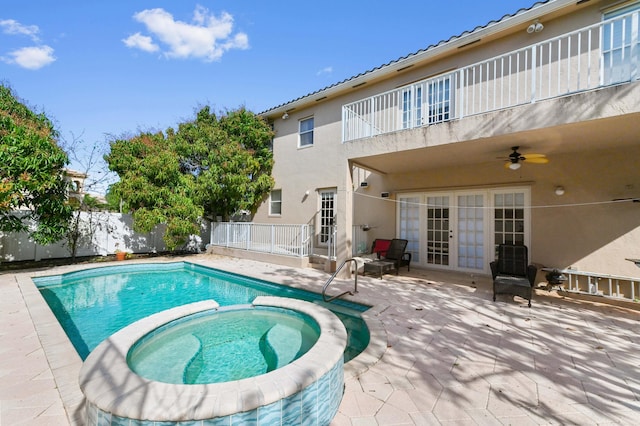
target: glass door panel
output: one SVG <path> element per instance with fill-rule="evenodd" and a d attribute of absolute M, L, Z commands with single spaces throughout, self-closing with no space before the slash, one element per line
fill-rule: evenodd
<path fill-rule="evenodd" d="M 449 196 L 428 196 L 426 209 L 427 213 L 426 240 L 427 248 L 426 252 L 427 256 L 426 264 L 448 266 L 449 264 L 450 236 L 451 232 L 450 223 L 450 205 Z"/>
<path fill-rule="evenodd" d="M 485 225 L 484 204 L 484 195 L 474 194 L 476 195 L 459 195 L 457 198 L 458 203 L 457 210 L 457 264 L 459 268 L 483 270 L 485 268 L 484 241 L 484 229 Z"/>
<path fill-rule="evenodd" d="M 320 191 L 320 223 L 319 244 L 322 246 L 327 246 L 330 238 L 330 235 L 333 231 L 335 212 L 335 200 L 336 192 L 333 190 Z"/>
<path fill-rule="evenodd" d="M 420 257 L 419 247 L 420 243 L 420 197 L 401 197 L 399 199 L 399 211 L 398 215 L 399 219 L 399 227 L 398 231 L 399 238 L 408 240 L 407 250 L 406 250 L 412 254 L 412 262 L 420 263 Z"/>

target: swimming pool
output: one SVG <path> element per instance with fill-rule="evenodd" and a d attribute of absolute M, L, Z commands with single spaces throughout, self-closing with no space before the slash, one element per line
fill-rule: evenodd
<path fill-rule="evenodd" d="M 251 303 L 257 296 L 270 295 L 300 299 L 323 305 L 335 313 L 345 325 L 348 335 L 348 341 L 345 353 L 345 362 L 351 360 L 369 344 L 369 332 L 360 315 L 370 307 L 343 300 L 336 300 L 329 304 L 323 303 L 321 295 L 314 293 L 186 262 L 139 264 L 102 267 L 53 276 L 33 278 L 34 282 L 65 331 L 83 361 L 99 343 L 117 331 L 134 322 L 155 313 L 181 305 L 211 299 L 223 306 Z"/>

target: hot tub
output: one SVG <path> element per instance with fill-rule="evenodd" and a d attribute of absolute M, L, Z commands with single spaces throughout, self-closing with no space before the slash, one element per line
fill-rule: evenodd
<path fill-rule="evenodd" d="M 88 425 L 126 424 L 129 419 L 135 420 L 137 425 L 151 425 L 155 422 L 177 423 L 202 420 L 204 424 L 283 424 L 292 425 L 304 423 L 328 424 L 337 412 L 343 393 L 344 381 L 343 354 L 348 336 L 342 323 L 333 313 L 317 305 L 295 299 L 263 296 L 256 298 L 252 304 L 221 308 L 213 301 L 199 302 L 167 310 L 134 323 L 106 339 L 86 358 L 80 373 L 80 386 L 86 398 L 86 419 Z M 239 379 L 233 381 L 234 375 L 220 379 L 215 371 L 215 356 L 207 360 L 203 346 L 212 343 L 189 332 L 180 334 L 180 328 L 189 331 L 194 323 L 207 329 L 215 328 L 218 320 L 235 316 L 242 329 L 242 310 L 248 318 L 265 313 L 270 317 L 284 315 L 284 326 L 277 318 L 264 329 L 255 333 L 260 354 L 264 357 L 264 364 L 253 373 L 243 372 Z M 303 326 L 288 324 L 288 310 L 297 325 L 302 317 Z M 148 361 L 161 363 L 147 371 Z M 181 353 L 176 359 L 169 358 L 172 352 Z M 137 375 L 130 365 L 143 371 Z M 232 335 L 246 337 L 240 332 Z M 247 331 L 254 326 L 247 323 Z M 199 383 L 213 381 L 218 383 Z"/>

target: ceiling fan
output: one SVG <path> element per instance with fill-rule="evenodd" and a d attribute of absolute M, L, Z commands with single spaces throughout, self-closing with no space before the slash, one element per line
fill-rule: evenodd
<path fill-rule="evenodd" d="M 513 152 L 505 159 L 509 160 L 505 163 L 505 167 L 515 171 L 521 167 L 521 162 L 533 163 L 540 164 L 544 164 L 549 162 L 549 161 L 544 154 L 533 154 L 535 153 L 522 154 L 518 152 L 519 146 L 515 146 L 511 148 Z M 506 157 L 500 157 L 504 159 Z"/>

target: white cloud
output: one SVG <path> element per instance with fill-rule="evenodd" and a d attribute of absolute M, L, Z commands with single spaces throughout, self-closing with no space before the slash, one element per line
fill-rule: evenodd
<path fill-rule="evenodd" d="M 35 25 L 31 25 L 27 26 L 23 25 L 16 21 L 12 19 L 6 20 L 0 20 L 0 26 L 2 29 L 3 33 L 11 35 L 24 35 L 29 37 L 35 42 L 40 41 L 37 35 L 39 32 L 39 27 Z"/>
<path fill-rule="evenodd" d="M 137 33 L 132 35 L 127 38 L 122 40 L 127 47 L 133 48 L 137 48 L 144 51 L 149 52 L 154 52 L 159 50 L 159 46 L 154 43 L 151 37 Z"/>
<path fill-rule="evenodd" d="M 249 47 L 248 36 L 241 32 L 233 34 L 233 17 L 224 11 L 218 18 L 203 6 L 196 6 L 191 23 L 175 20 L 171 14 L 160 8 L 144 10 L 133 15 L 135 20 L 145 25 L 147 29 L 164 47 L 163 54 L 169 58 L 198 58 L 209 62 L 220 59 L 225 52 L 231 49 L 245 49 Z M 142 46 L 158 46 L 150 36 L 144 36 L 139 33 L 124 40 L 128 47 L 139 48 L 145 50 Z M 148 37 L 148 41 L 143 45 L 136 43 L 126 43 L 134 36 L 140 37 Z"/>
<path fill-rule="evenodd" d="M 42 46 L 26 47 L 9 52 L 9 58 L 2 57 L 2 60 L 11 64 L 16 64 L 21 67 L 32 70 L 36 70 L 50 64 L 57 59 L 53 56 L 54 49 L 46 45 Z"/>
<path fill-rule="evenodd" d="M 317 75 L 330 74 L 333 72 L 333 68 L 330 66 L 329 66 L 322 69 L 317 72 Z"/>

